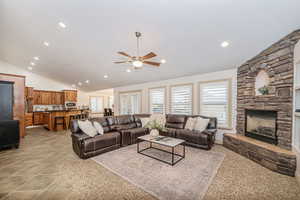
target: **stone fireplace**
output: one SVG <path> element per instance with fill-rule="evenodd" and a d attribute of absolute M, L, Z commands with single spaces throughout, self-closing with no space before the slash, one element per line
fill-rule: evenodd
<path fill-rule="evenodd" d="M 300 30 L 297 30 L 283 38 L 253 58 L 249 60 L 238 68 L 237 77 L 237 115 L 236 134 L 224 134 L 223 145 L 228 148 L 274 171 L 291 176 L 295 176 L 296 164 L 296 156 L 291 150 L 292 145 L 293 113 L 293 94 L 294 72 L 294 49 L 295 45 L 300 39 Z"/>
<path fill-rule="evenodd" d="M 245 136 L 247 136 L 258 140 L 277 145 L 278 141 L 277 134 L 277 111 L 256 110 L 252 110 L 246 109 L 245 112 L 246 119 L 245 128 Z"/>

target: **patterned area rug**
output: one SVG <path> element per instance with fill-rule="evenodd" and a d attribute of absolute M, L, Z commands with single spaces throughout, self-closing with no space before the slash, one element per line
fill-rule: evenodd
<path fill-rule="evenodd" d="M 186 147 L 186 157 L 173 166 L 167 164 L 146 156 L 137 153 L 136 145 L 133 145 L 100 155 L 93 158 L 92 159 L 108 169 L 161 200 L 201 200 L 204 196 L 211 182 L 215 176 L 225 156 L 224 154 L 190 147 Z M 169 161 L 172 155 L 155 149 L 150 149 L 143 152 L 155 157 Z M 178 146 L 176 150 L 177 154 L 182 152 L 182 146 Z M 147 143 L 141 143 L 141 147 L 146 147 Z M 160 146 L 155 146 L 160 148 Z"/>

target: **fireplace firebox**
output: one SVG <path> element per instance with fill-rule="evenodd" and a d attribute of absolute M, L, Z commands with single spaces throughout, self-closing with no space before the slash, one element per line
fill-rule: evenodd
<path fill-rule="evenodd" d="M 277 111 L 259 110 L 254 110 L 246 109 L 246 114 L 245 135 L 252 138 L 263 141 L 268 143 L 277 145 L 278 144 L 277 133 Z"/>

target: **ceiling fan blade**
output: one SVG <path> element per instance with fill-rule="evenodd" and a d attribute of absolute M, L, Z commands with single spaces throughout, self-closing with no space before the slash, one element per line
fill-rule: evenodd
<path fill-rule="evenodd" d="M 113 63 L 117 64 L 126 63 L 130 61 L 116 61 Z"/>
<path fill-rule="evenodd" d="M 158 66 L 156 67 L 160 66 L 161 63 L 157 62 L 147 61 L 143 61 L 143 63 L 151 65 Z"/>
<path fill-rule="evenodd" d="M 152 58 L 158 55 L 154 54 L 156 53 L 151 52 L 149 53 L 141 58 L 143 59 L 141 60 L 144 60 Z"/>
<path fill-rule="evenodd" d="M 130 58 L 132 57 L 128 54 L 124 52 L 119 52 L 117 53 Z"/>

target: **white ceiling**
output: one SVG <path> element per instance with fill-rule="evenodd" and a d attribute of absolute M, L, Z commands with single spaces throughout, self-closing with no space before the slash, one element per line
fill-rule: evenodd
<path fill-rule="evenodd" d="M 35 55 L 41 58 L 33 72 L 70 84 L 89 79 L 91 84 L 82 86 L 83 90 L 90 91 L 151 81 L 160 80 L 198 73 L 203 73 L 227 69 L 236 67 L 288 33 L 300 27 L 300 0 L 294 0 L 156 0 L 28 0 L 24 1 L 16 0 L 0 0 L 0 59 L 15 65 L 27 68 Z M 134 55 L 136 45 L 134 31 L 141 31 L 143 35 L 142 40 L 142 53 L 154 52 L 159 55 L 158 59 L 165 58 L 168 62 L 157 69 L 148 67 L 138 72 L 127 73 L 128 64 L 113 65 L 112 61 L 122 60 L 115 52 L 122 50 Z M 221 49 L 220 43 L 225 40 L 230 41 L 230 47 Z M 61 21 L 67 25 L 67 29 L 62 29 L 56 24 Z M 48 41 L 51 46 L 45 47 L 42 41 Z M 103 78 L 104 74 L 108 74 L 108 79 Z"/>

